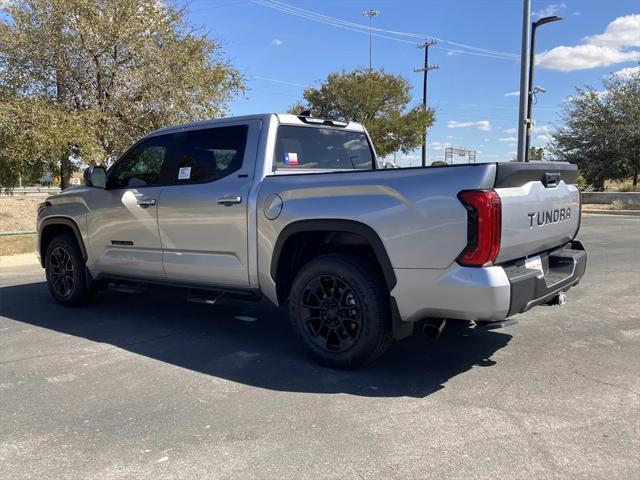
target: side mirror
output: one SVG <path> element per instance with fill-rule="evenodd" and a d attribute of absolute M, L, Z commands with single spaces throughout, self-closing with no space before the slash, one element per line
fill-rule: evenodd
<path fill-rule="evenodd" d="M 85 169 L 84 173 L 84 177 L 85 185 L 91 187 L 102 188 L 102 189 L 106 188 L 106 170 L 101 166 L 90 166 Z"/>

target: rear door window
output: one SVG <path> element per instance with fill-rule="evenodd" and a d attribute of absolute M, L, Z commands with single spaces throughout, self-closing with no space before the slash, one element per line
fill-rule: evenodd
<path fill-rule="evenodd" d="M 176 133 L 171 135 L 169 156 L 171 163 L 170 176 L 172 184 L 177 185 L 211 182 L 229 175 L 237 171 L 242 167 L 247 136 L 248 126 L 244 125 L 210 128 Z"/>
<path fill-rule="evenodd" d="M 274 169 L 313 169 L 334 170 L 373 169 L 373 154 L 367 136 L 362 132 L 347 131 L 334 128 L 328 128 L 293 126 L 282 125 L 278 128 L 274 164 Z"/>

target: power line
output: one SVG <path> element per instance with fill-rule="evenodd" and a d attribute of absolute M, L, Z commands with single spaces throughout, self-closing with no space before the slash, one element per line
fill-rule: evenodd
<path fill-rule="evenodd" d="M 309 10 L 287 4 L 278 0 L 260 0 L 265 3 L 275 4 L 281 8 L 299 12 L 355 28 L 365 28 L 365 26 L 357 23 L 333 17 Z M 477 47 L 462 43 L 449 41 L 441 38 L 434 38 L 438 41 L 462 48 L 473 50 L 485 53 L 511 57 L 517 59 L 520 57 L 517 53 L 495 50 Z M 371 30 L 395 35 L 409 37 L 417 39 L 423 39 L 424 35 L 420 33 L 415 33 L 391 30 L 374 27 Z M 275 8 L 274 4 L 271 8 Z"/>
<path fill-rule="evenodd" d="M 303 14 L 292 10 L 281 8 L 275 5 L 273 5 L 264 0 L 250 0 L 252 3 L 275 9 L 285 13 L 287 13 L 321 23 L 348 30 L 367 35 L 369 35 L 367 26 L 357 24 L 358 28 L 349 27 L 333 21 L 326 21 L 307 14 Z M 413 45 L 416 42 L 400 39 L 386 35 L 372 33 L 372 36 L 396 41 Z M 367 28 L 367 30 L 362 30 L 359 28 Z"/>
<path fill-rule="evenodd" d="M 357 23 L 344 20 L 297 7 L 275 0 L 250 0 L 252 3 L 320 23 L 360 33 L 369 35 L 369 31 L 368 26 Z M 459 48 L 455 49 L 440 47 L 433 47 L 452 52 L 500 59 L 517 60 L 519 59 L 518 55 L 514 53 L 483 48 L 457 42 L 452 42 L 448 40 L 440 38 L 436 38 L 439 42 L 451 45 Z M 412 41 L 405 38 L 421 39 L 425 36 L 422 34 L 391 30 L 372 27 L 371 31 L 379 33 L 371 33 L 372 36 L 409 44 L 414 44 L 415 40 Z M 405 37 L 399 39 L 398 36 Z"/>
<path fill-rule="evenodd" d="M 302 84 L 281 80 L 277 79 L 258 75 L 254 75 L 247 79 L 250 81 L 253 80 L 258 80 L 265 81 L 297 87 L 306 88 L 309 86 L 307 85 Z"/>

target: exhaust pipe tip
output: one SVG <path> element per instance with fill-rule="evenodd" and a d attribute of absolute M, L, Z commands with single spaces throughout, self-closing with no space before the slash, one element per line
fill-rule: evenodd
<path fill-rule="evenodd" d="M 442 331 L 446 325 L 447 319 L 427 319 L 423 326 L 423 333 L 427 338 L 436 339 L 441 335 Z"/>

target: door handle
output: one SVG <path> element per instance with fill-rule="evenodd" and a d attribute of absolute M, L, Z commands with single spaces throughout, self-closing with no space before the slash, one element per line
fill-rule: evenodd
<path fill-rule="evenodd" d="M 142 199 L 138 201 L 138 205 L 143 208 L 147 208 L 150 206 L 155 206 L 156 204 L 156 199 Z"/>
<path fill-rule="evenodd" d="M 217 204 L 225 205 L 226 206 L 230 206 L 234 204 L 238 204 L 242 202 L 242 197 L 237 195 L 224 195 L 226 196 L 219 197 L 217 200 Z"/>

